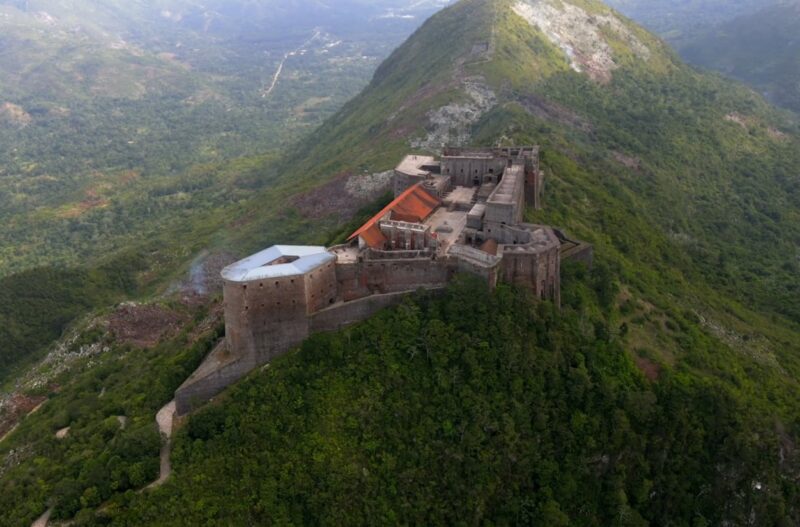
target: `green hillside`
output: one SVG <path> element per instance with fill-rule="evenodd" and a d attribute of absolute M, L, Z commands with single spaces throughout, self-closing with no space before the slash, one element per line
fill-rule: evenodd
<path fill-rule="evenodd" d="M 271 182 L 262 174 L 283 148 L 312 131 L 366 84 L 377 66 L 436 6 L 437 2 L 386 1 L 339 3 L 334 10 L 319 2 L 219 1 L 1 0 L 0 5 L 0 223 L 0 274 L 5 302 L 0 311 L 0 383 L 5 380 L 18 358 L 40 358 L 39 352 L 59 336 L 75 317 L 118 296 L 119 288 L 112 284 L 102 295 L 79 279 L 61 279 L 99 273 L 112 261 L 125 262 L 131 254 L 144 255 L 147 266 L 157 269 L 143 281 L 132 275 L 128 292 L 147 293 L 153 282 L 173 280 L 177 268 L 212 242 L 215 234 L 237 219 L 239 206 Z M 36 282 L 30 299 L 15 293 L 31 290 L 31 281 Z M 281 76 L 272 82 L 282 62 Z"/>
<path fill-rule="evenodd" d="M 388 0 L 367 5 L 357 1 L 331 9 L 320 3 L 263 1 L 194 2 L 190 1 L 7 0 L 0 2 L 0 222 L 0 276 L 45 265 L 82 265 L 138 242 L 210 208 L 221 209 L 253 191 L 254 182 L 225 176 L 233 159 L 269 155 L 292 143 L 318 126 L 365 85 L 376 67 L 419 23 L 416 17 L 433 12 L 430 6 L 409 7 L 412 2 Z M 408 18 L 376 18 L 392 7 Z"/>
<path fill-rule="evenodd" d="M 797 37 L 800 32 L 800 2 L 791 1 L 765 8 L 755 13 L 741 16 L 690 39 L 681 49 L 682 55 L 691 63 L 719 71 L 728 76 L 742 81 L 753 87 L 775 104 L 800 112 L 800 42 Z"/>
<path fill-rule="evenodd" d="M 691 64 L 715 71 L 743 82 L 759 92 L 774 104 L 797 112 L 800 108 L 800 71 L 797 35 L 800 21 L 800 4 L 795 0 L 771 0 L 764 2 L 755 0 L 666 2 L 649 0 L 609 0 L 608 4 L 659 34 L 677 49 L 683 59 Z"/>
<path fill-rule="evenodd" d="M 253 169 L 253 179 L 272 186 L 240 201 L 222 233 L 209 235 L 207 221 L 183 225 L 182 239 L 208 241 L 238 254 L 276 242 L 326 242 L 356 211 L 339 192 L 342 180 L 365 178 L 392 167 L 405 151 L 434 151 L 444 144 L 540 144 L 547 177 L 544 210 L 527 212 L 527 220 L 559 226 L 596 246 L 596 268 L 567 267 L 564 272 L 564 309 L 560 313 L 504 286 L 492 295 L 467 280 L 454 286 L 444 298 L 418 298 L 351 329 L 318 337 L 231 389 L 225 397 L 188 419 L 174 441 L 175 472 L 163 487 L 139 494 L 127 491 L 152 476 L 156 450 L 145 427 L 179 380 L 164 369 L 186 372 L 205 348 L 184 334 L 160 344 L 160 355 L 111 344 L 98 365 L 82 361 L 72 379 L 65 375 L 45 405 L 0 445 L 0 456 L 20 451 L 0 474 L 0 494 L 9 525 L 31 521 L 52 505 L 56 519 L 78 518 L 78 524 L 155 525 L 283 524 L 722 525 L 793 525 L 799 522 L 800 441 L 800 198 L 800 137 L 793 124 L 750 90 L 688 68 L 659 40 L 593 0 L 464 0 L 434 16 L 384 62 L 365 91 L 280 159 Z M 134 356 L 137 378 L 157 378 L 157 396 L 121 375 Z M 129 413 L 139 419 L 133 430 L 117 430 L 104 420 Z M 52 434 L 75 421 L 73 438 L 58 442 Z"/>

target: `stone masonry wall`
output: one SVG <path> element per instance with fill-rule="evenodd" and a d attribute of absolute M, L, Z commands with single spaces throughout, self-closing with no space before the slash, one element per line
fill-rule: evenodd
<path fill-rule="evenodd" d="M 333 306 L 314 314 L 310 322 L 310 333 L 335 331 L 354 323 L 362 321 L 368 318 L 383 309 L 400 303 L 413 290 L 406 292 L 379 295 L 374 295 L 350 302 Z"/>
<path fill-rule="evenodd" d="M 437 261 L 427 258 L 390 260 L 370 260 L 353 264 L 337 265 L 337 278 L 340 297 L 346 301 L 358 299 L 373 294 L 382 294 L 417 290 L 417 288 L 430 288 L 444 286 L 448 281 L 450 274 L 444 261 Z"/>
<path fill-rule="evenodd" d="M 241 357 L 233 362 L 224 364 L 205 375 L 199 378 L 191 378 L 175 392 L 176 410 L 178 415 L 184 415 L 194 410 L 221 392 L 230 385 L 238 381 L 254 369 L 257 365 L 252 357 Z M 212 356 L 207 360 L 213 360 Z"/>
<path fill-rule="evenodd" d="M 552 300 L 560 306 L 560 248 L 556 246 L 550 250 L 542 253 L 532 253 L 521 250 L 504 250 L 501 266 L 502 272 L 502 280 L 517 286 L 528 288 L 539 298 Z"/>
<path fill-rule="evenodd" d="M 267 362 L 275 355 L 300 342 L 308 336 L 307 316 L 309 309 L 307 302 L 306 276 L 293 276 L 248 282 L 244 284 L 227 282 L 224 287 L 225 304 L 226 334 L 232 349 L 245 356 L 255 356 L 257 364 Z"/>
<path fill-rule="evenodd" d="M 454 185 L 470 187 L 474 186 L 476 178 L 479 184 L 484 183 L 484 176 L 490 176 L 496 184 L 498 178 L 503 171 L 506 165 L 506 160 L 502 158 L 478 157 L 445 157 L 441 159 L 442 167 L 442 174 L 448 176 L 452 177 Z"/>
<path fill-rule="evenodd" d="M 333 260 L 323 266 L 309 273 L 304 276 L 307 311 L 310 314 L 325 308 L 336 302 L 338 295 L 338 288 L 336 278 L 336 266 Z"/>

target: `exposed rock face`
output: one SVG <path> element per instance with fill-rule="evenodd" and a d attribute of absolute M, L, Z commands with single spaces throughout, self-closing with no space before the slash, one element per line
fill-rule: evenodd
<path fill-rule="evenodd" d="M 580 7 L 564 2 L 554 2 L 550 0 L 519 0 L 511 7 L 515 13 L 543 32 L 550 41 L 564 51 L 573 70 L 585 73 L 597 82 L 610 82 L 613 70 L 618 67 L 613 50 L 605 35 L 610 34 L 626 43 L 637 57 L 643 60 L 649 60 L 651 52 L 648 47 L 639 40 L 621 20 L 612 14 L 602 14 L 590 13 Z"/>
<path fill-rule="evenodd" d="M 449 104 L 429 112 L 428 117 L 430 124 L 428 134 L 423 138 L 411 141 L 412 148 L 438 152 L 446 145 L 457 146 L 463 146 L 467 144 L 471 136 L 471 128 L 482 116 L 496 105 L 497 98 L 494 92 L 484 83 L 479 79 L 472 78 L 463 80 L 463 91 L 471 101 Z"/>
<path fill-rule="evenodd" d="M 374 199 L 389 189 L 394 171 L 388 171 L 349 177 L 345 184 L 345 189 L 348 194 L 359 201 L 369 201 Z"/>

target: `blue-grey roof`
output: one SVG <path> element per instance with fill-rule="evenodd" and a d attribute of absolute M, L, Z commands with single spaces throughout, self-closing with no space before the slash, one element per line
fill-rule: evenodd
<path fill-rule="evenodd" d="M 256 280 L 301 275 L 305 274 L 336 259 L 325 247 L 317 246 L 289 246 L 277 245 L 248 257 L 225 268 L 222 272 L 223 279 L 234 282 L 247 282 Z M 291 263 L 272 265 L 268 264 L 282 257 L 290 257 L 293 256 L 299 258 Z"/>

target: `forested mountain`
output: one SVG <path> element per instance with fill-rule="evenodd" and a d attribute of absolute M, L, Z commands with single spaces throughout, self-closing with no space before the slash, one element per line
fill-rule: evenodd
<path fill-rule="evenodd" d="M 175 274 L 170 267 L 204 248 L 212 236 L 235 217 L 238 204 L 251 198 L 256 190 L 269 183 L 260 175 L 281 149 L 314 129 L 367 83 L 378 63 L 443 2 L 395 0 L 363 2 L 208 1 L 0 0 L 0 224 L 0 280 L 5 301 L 0 309 L 0 382 L 19 358 L 30 356 L 59 335 L 74 317 L 121 292 Z M 127 286 L 87 278 L 95 268 L 106 269 L 112 264 Z M 145 274 L 137 265 L 140 256 L 159 271 Z M 203 235 L 184 236 L 193 224 Z M 30 298 L 19 298 L 18 291 L 31 291 Z"/>
<path fill-rule="evenodd" d="M 442 2 L 414 2 L 401 0 L 336 2 L 208 1 L 6 0 L 0 3 L 0 219 L 5 227 L 0 234 L 0 276 L 42 265 L 83 263 L 149 236 L 201 209 L 219 208 L 252 191 L 253 181 L 232 180 L 219 175 L 230 159 L 245 156 L 267 156 L 312 130 L 366 84 L 378 63 Z"/>
<path fill-rule="evenodd" d="M 209 407 L 188 418 L 174 438 L 173 475 L 158 488 L 133 493 L 157 477 L 159 446 L 153 417 L 220 335 L 215 304 L 175 304 L 173 297 L 160 297 L 147 308 L 175 326 L 149 342 L 112 330 L 130 306 L 103 312 L 62 341 L 62 357 L 74 357 L 72 366 L 32 383 L 23 395 L 45 403 L 0 444 L 0 525 L 26 524 L 52 506 L 53 517 L 87 525 L 349 524 L 692 525 L 793 525 L 800 522 L 800 302 L 800 180 L 800 136 L 793 123 L 750 90 L 686 66 L 663 42 L 594 0 L 462 0 L 432 17 L 379 67 L 368 87 L 312 134 L 269 164 L 251 167 L 250 178 L 268 187 L 240 200 L 221 232 L 208 233 L 210 221 L 188 222 L 173 236 L 240 254 L 277 242 L 326 242 L 337 238 L 355 212 L 348 189 L 372 182 L 408 151 L 436 153 L 444 144 L 540 144 L 547 181 L 543 211 L 527 211 L 527 221 L 556 225 L 596 245 L 595 267 L 566 266 L 562 311 L 503 285 L 492 294 L 465 278 L 440 297 L 420 296 L 351 329 L 317 337 L 237 385 Z M 112 267 L 142 281 L 150 262 L 132 258 Z"/>
<path fill-rule="evenodd" d="M 739 16 L 755 12 L 776 0 L 608 0 L 606 3 L 653 31 L 658 33 L 674 44 L 679 44 L 698 33 L 706 32 L 709 28 L 731 20 Z"/>
<path fill-rule="evenodd" d="M 728 76 L 742 81 L 756 89 L 775 104 L 800 112 L 800 27 L 800 2 L 795 0 L 771 6 L 751 14 L 744 15 L 700 33 L 681 47 L 682 56 L 691 63 L 721 72 Z"/>
<path fill-rule="evenodd" d="M 658 33 L 676 48 L 684 60 L 692 64 L 716 71 L 745 83 L 755 89 L 773 103 L 796 112 L 800 110 L 800 42 L 797 37 L 800 32 L 800 3 L 795 0 L 761 0 L 677 2 L 667 2 L 643 0 L 609 0 L 609 4 Z"/>

